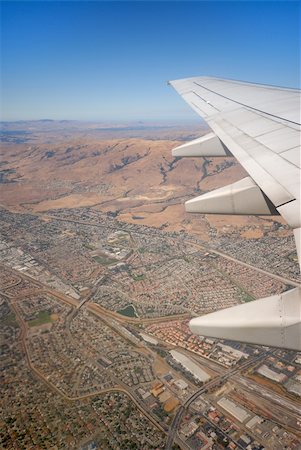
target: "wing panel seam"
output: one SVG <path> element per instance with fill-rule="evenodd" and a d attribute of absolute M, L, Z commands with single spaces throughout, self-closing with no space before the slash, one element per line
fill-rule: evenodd
<path fill-rule="evenodd" d="M 259 109 L 246 104 L 240 102 L 224 95 L 210 89 L 194 81 L 193 83 L 198 86 L 214 94 L 231 101 L 244 107 L 267 115 L 296 125 L 301 125 L 300 123 L 287 119 L 284 118 L 276 115 Z"/>

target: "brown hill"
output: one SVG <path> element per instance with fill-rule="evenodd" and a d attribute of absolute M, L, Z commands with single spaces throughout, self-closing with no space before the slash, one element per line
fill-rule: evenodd
<path fill-rule="evenodd" d="M 85 136 L 85 138 L 67 139 L 58 139 L 56 143 L 50 143 L 45 139 L 41 142 L 32 141 L 18 144 L 6 143 L 3 147 L 1 174 L 1 202 L 3 206 L 16 210 L 28 210 L 38 213 L 57 208 L 72 208 L 82 206 L 89 206 L 115 214 L 121 220 L 174 230 L 184 229 L 207 238 L 212 227 L 219 232 L 230 232 L 237 228 L 252 234 L 254 227 L 259 226 L 261 230 L 273 222 L 251 217 L 241 217 L 207 216 L 202 221 L 200 216 L 185 214 L 183 205 L 184 201 L 201 193 L 238 180 L 246 174 L 233 158 L 189 159 L 177 159 L 172 157 L 171 149 L 183 142 L 167 139 L 160 140 L 135 138 L 105 139 L 101 140 Z"/>

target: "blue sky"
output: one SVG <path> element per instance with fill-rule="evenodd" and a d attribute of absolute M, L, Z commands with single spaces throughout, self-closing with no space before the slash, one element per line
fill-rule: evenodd
<path fill-rule="evenodd" d="M 300 84 L 299 59 L 299 3 L 287 1 L 197 2 L 136 2 L 2 2 L 2 120 L 11 120 L 51 118 L 56 119 L 106 120 L 192 120 L 196 116 L 165 82 L 170 79 L 202 75 L 208 75 L 294 87 Z"/>

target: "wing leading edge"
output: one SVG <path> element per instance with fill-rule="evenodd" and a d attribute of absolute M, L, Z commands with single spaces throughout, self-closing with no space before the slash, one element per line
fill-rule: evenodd
<path fill-rule="evenodd" d="M 247 83 L 208 77 L 196 77 L 168 82 L 208 124 L 213 131 L 204 136 L 173 150 L 173 155 L 179 157 L 234 156 L 251 176 L 230 185 L 220 188 L 185 202 L 186 211 L 196 213 L 265 215 L 281 214 L 293 230 L 296 243 L 299 264 L 301 257 L 300 166 L 300 102 L 301 98 L 299 90 Z M 196 334 L 297 350 L 301 351 L 301 287 L 281 294 L 229 308 L 190 320 L 190 328 Z"/>

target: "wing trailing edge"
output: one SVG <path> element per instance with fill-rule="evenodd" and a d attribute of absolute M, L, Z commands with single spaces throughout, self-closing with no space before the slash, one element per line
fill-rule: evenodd
<path fill-rule="evenodd" d="M 300 300 L 301 292 L 299 287 L 281 294 L 243 304 L 222 310 L 200 317 L 192 319 L 189 324 L 191 331 L 195 334 L 263 345 L 279 347 L 301 351 L 301 342 L 300 338 L 301 332 L 301 305 Z"/>
<path fill-rule="evenodd" d="M 266 215 L 277 214 L 277 210 L 267 198 L 256 184 L 250 177 L 247 177 L 235 183 L 217 189 L 185 202 L 185 208 L 187 212 L 209 214 L 247 215 Z"/>
<path fill-rule="evenodd" d="M 233 156 L 226 147 L 214 133 L 208 133 L 206 135 L 177 147 L 172 150 L 172 155 L 175 157 L 218 157 Z"/>
<path fill-rule="evenodd" d="M 180 157 L 198 157 L 235 156 L 250 176 L 232 184 L 202 195 L 186 202 L 185 207 L 187 212 L 207 214 L 245 214 L 252 215 L 281 214 L 293 230 L 299 263 L 301 263 L 300 157 L 300 91 L 291 89 L 205 77 L 198 77 L 168 82 L 183 98 L 209 125 L 214 132 L 174 149 L 173 156 Z M 219 311 L 191 320 L 190 327 L 192 332 L 199 335 L 296 350 L 301 351 L 301 287 L 284 293 Z"/>

